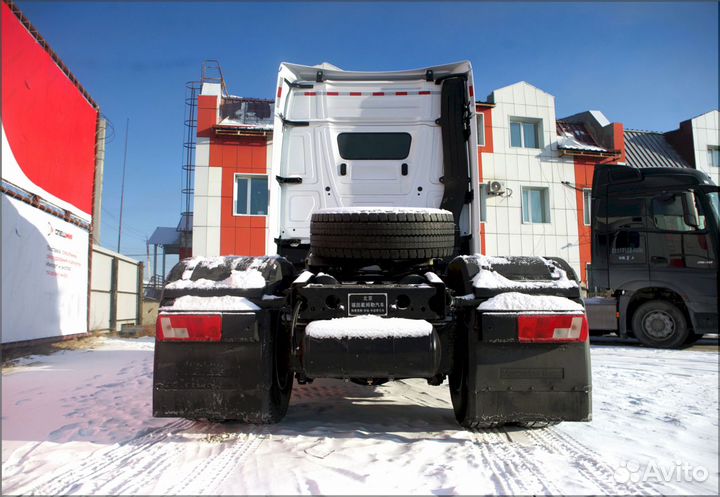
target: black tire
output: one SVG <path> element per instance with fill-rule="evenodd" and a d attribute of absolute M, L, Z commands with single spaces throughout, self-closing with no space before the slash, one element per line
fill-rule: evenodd
<path fill-rule="evenodd" d="M 452 405 L 457 422 L 463 427 L 471 430 L 495 428 L 504 425 L 504 422 L 496 421 L 482 421 L 478 420 L 475 414 L 470 411 L 470 402 L 471 388 L 469 382 L 469 360 L 467 336 L 467 332 L 465 331 L 460 333 L 454 349 L 454 363 L 453 368 L 449 375 L 449 386 Z"/>
<path fill-rule="evenodd" d="M 270 367 L 269 378 L 269 388 L 268 403 L 263 411 L 254 419 L 248 419 L 249 422 L 260 424 L 271 424 L 280 422 L 287 412 L 293 384 L 293 372 L 290 365 L 291 345 L 289 333 L 281 324 L 279 313 L 271 326 L 271 333 L 266 347 L 263 351 L 264 358 Z"/>
<path fill-rule="evenodd" d="M 470 395 L 468 383 L 468 361 L 466 343 L 466 337 L 460 341 L 456 342 L 455 349 L 454 366 L 448 377 L 451 401 L 456 419 L 461 426 L 468 428 L 472 427 L 472 419 L 469 419 L 468 413 L 469 395 Z"/>
<path fill-rule="evenodd" d="M 689 333 L 687 338 L 685 342 L 686 345 L 690 345 L 695 343 L 701 339 L 703 338 L 704 334 Z"/>
<path fill-rule="evenodd" d="M 452 255 L 455 241 L 455 227 L 451 213 L 439 210 L 432 212 L 394 212 L 389 209 L 384 211 L 341 213 L 314 213 L 311 219 L 311 251 L 314 256 L 333 259 L 380 260 L 417 260 L 448 257 Z"/>
<path fill-rule="evenodd" d="M 689 331 L 685 316 L 675 305 L 663 300 L 652 300 L 644 303 L 635 310 L 632 320 L 633 333 L 640 342 L 649 347 L 670 349 L 679 347 L 686 343 L 689 335 Z"/>

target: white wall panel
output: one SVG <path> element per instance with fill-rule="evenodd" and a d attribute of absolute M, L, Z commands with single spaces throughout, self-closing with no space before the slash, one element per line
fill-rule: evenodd
<path fill-rule="evenodd" d="M 88 331 L 88 260 L 89 236 L 87 231 L 27 204 L 2 194 L 2 343 L 84 333 Z"/>

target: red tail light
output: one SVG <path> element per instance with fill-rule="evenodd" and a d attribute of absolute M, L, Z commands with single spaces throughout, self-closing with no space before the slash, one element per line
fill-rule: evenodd
<path fill-rule="evenodd" d="M 280 99 L 282 94 L 282 86 L 279 86 L 277 90 L 277 99 Z"/>
<path fill-rule="evenodd" d="M 196 315 L 184 314 L 160 314 L 157 319 L 156 324 L 156 336 L 158 341 L 220 341 L 222 336 L 222 318 L 220 314 L 200 314 Z"/>
<path fill-rule="evenodd" d="M 520 342 L 527 343 L 552 343 L 575 342 L 585 342 L 588 338 L 588 323 L 585 315 L 559 314 L 549 314 L 547 315 L 520 315 L 518 318 L 518 338 Z"/>

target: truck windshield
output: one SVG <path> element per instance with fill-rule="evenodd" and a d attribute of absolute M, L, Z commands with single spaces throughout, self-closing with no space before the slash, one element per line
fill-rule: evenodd
<path fill-rule="evenodd" d="M 709 192 L 708 197 L 714 213 L 715 219 L 720 223 L 720 215 L 719 194 L 716 190 L 715 192 Z"/>

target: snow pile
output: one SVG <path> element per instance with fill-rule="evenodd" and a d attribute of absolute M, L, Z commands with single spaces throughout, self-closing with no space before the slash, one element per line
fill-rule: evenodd
<path fill-rule="evenodd" d="M 511 261 L 503 257 L 484 256 L 479 253 L 472 257 L 476 260 L 479 266 L 479 271 L 472 279 L 474 288 L 497 288 L 520 289 L 535 289 L 554 288 L 565 289 L 578 287 L 578 283 L 574 280 L 568 278 L 566 271 L 556 266 L 552 261 L 539 257 L 551 271 L 551 280 L 511 280 L 491 268 L 494 265 L 510 264 Z"/>
<path fill-rule="evenodd" d="M 188 279 L 180 279 L 166 285 L 166 289 L 211 289 L 216 288 L 221 289 L 225 288 L 240 289 L 257 289 L 264 288 L 266 284 L 265 279 L 259 271 L 255 269 L 249 269 L 246 271 L 232 271 L 229 277 L 220 281 L 216 281 L 205 279 L 192 280 Z"/>
<path fill-rule="evenodd" d="M 231 296 L 199 297 L 195 296 L 182 296 L 175 299 L 173 305 L 162 307 L 160 311 L 258 311 L 259 307 L 254 304 L 249 300 L 243 297 Z"/>
<path fill-rule="evenodd" d="M 213 269 L 226 264 L 227 258 L 221 256 L 208 258 L 202 257 L 195 257 L 187 261 L 185 269 L 181 278 L 166 285 L 165 289 L 224 289 L 228 288 L 237 289 L 257 289 L 264 288 L 267 284 L 265 279 L 260 271 L 268 262 L 260 258 L 254 260 L 246 270 L 236 270 L 234 266 L 229 277 L 220 281 L 216 281 L 202 278 L 195 280 L 191 279 L 193 273 L 197 267 L 203 267 L 207 269 Z"/>
<path fill-rule="evenodd" d="M 299 274 L 295 280 L 294 279 L 293 284 L 301 284 L 306 283 L 314 276 L 312 272 L 305 270 L 303 272 Z"/>
<path fill-rule="evenodd" d="M 534 295 L 530 295 L 514 292 L 507 292 L 493 297 L 479 305 L 477 309 L 483 311 L 575 311 L 584 312 L 583 306 L 567 298 L 554 296 Z"/>
<path fill-rule="evenodd" d="M 365 315 L 348 318 L 339 318 L 328 320 L 320 320 L 309 323 L 306 328 L 306 333 L 309 337 L 320 339 L 362 338 L 367 339 L 420 337 L 429 336 L 433 329 L 432 324 L 424 320 L 400 318 L 384 318 L 377 316 Z"/>
<path fill-rule="evenodd" d="M 363 213 L 367 214 L 380 213 L 409 214 L 452 214 L 451 212 L 443 209 L 429 208 L 407 207 L 381 206 L 360 206 L 358 207 L 347 207 L 327 208 L 321 209 L 315 212 L 322 214 L 340 214 Z"/>
<path fill-rule="evenodd" d="M 432 272 L 427 272 L 426 271 L 425 276 L 430 283 L 437 284 L 445 284 L 442 280 L 436 273 Z"/>

